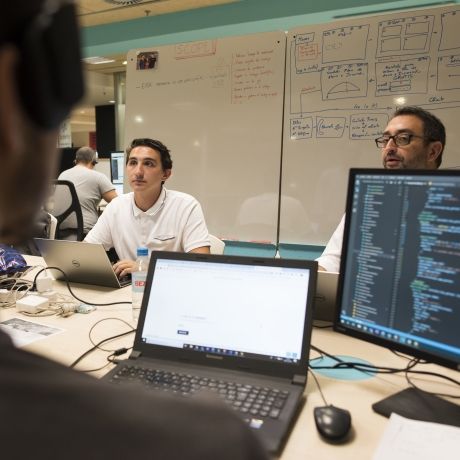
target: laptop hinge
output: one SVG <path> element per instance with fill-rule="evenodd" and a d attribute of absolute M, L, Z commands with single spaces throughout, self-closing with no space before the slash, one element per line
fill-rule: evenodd
<path fill-rule="evenodd" d="M 129 359 L 136 359 L 140 357 L 141 356 L 141 352 L 136 350 L 133 350 L 129 357 Z"/>
<path fill-rule="evenodd" d="M 299 375 L 297 374 L 293 376 L 292 383 L 294 384 L 301 385 L 305 385 L 307 380 L 306 375 Z"/>

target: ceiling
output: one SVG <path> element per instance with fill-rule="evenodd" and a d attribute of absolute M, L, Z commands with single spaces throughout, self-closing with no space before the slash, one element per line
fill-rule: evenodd
<path fill-rule="evenodd" d="M 78 11 L 81 23 L 83 27 L 136 19 L 147 16 L 151 16 L 172 13 L 204 7 L 220 5 L 227 3 L 233 3 L 241 0 L 77 0 Z"/>
<path fill-rule="evenodd" d="M 81 26 L 88 27 L 104 24 L 138 19 L 145 17 L 179 12 L 198 8 L 214 6 L 242 1 L 240 0 L 77 0 L 76 3 Z M 114 60 L 112 62 L 97 64 L 85 63 L 87 91 L 85 99 L 73 112 L 71 118 L 72 131 L 91 131 L 95 129 L 95 106 L 108 104 L 114 100 L 113 73 L 118 72 L 125 72 L 124 62 L 126 54 L 103 56 Z"/>

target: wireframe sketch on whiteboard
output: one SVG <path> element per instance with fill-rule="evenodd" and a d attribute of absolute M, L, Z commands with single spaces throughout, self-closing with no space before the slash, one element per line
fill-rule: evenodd
<path fill-rule="evenodd" d="M 362 61 L 366 59 L 366 50 L 369 31 L 369 25 L 356 25 L 358 26 L 342 27 L 336 29 L 324 31 L 322 38 L 322 63 L 328 63 L 354 60 L 358 60 Z"/>
<path fill-rule="evenodd" d="M 434 16 L 423 15 L 425 16 L 413 16 L 385 21 L 378 23 L 378 43 L 376 57 L 416 54 L 425 53 L 429 53 L 434 21 Z"/>

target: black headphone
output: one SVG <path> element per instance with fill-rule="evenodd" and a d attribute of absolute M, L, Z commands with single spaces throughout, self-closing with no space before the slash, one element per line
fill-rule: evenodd
<path fill-rule="evenodd" d="M 20 95 L 23 105 L 29 116 L 38 126 L 47 129 L 57 128 L 65 119 L 74 105 L 80 100 L 84 92 L 84 85 L 81 65 L 80 42 L 74 4 L 65 0 L 45 0 L 42 10 L 32 21 L 24 34 L 20 47 L 21 58 L 17 70 L 17 77 Z"/>

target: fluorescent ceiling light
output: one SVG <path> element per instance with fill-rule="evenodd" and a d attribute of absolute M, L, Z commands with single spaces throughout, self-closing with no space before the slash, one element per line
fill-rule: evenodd
<path fill-rule="evenodd" d="M 83 60 L 84 62 L 90 64 L 102 64 L 115 62 L 115 59 L 112 59 L 104 57 L 94 56 L 95 57 L 91 57 L 85 58 Z"/>

